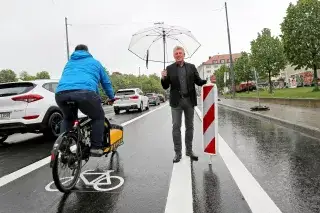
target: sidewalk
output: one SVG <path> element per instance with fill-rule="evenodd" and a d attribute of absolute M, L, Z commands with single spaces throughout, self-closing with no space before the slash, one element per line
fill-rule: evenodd
<path fill-rule="evenodd" d="M 250 111 L 250 108 L 258 105 L 258 102 L 239 100 L 227 99 L 221 98 L 221 102 L 220 100 L 218 104 L 224 106 L 238 110 L 244 111 L 255 115 L 269 119 L 272 121 L 276 121 L 282 125 L 288 126 L 296 130 L 304 132 L 314 137 L 320 138 L 320 108 L 314 108 L 316 109 L 310 108 L 296 107 L 285 105 L 281 105 L 269 103 L 260 103 L 260 105 L 264 105 L 269 107 L 271 109 L 268 111 L 254 112 Z"/>

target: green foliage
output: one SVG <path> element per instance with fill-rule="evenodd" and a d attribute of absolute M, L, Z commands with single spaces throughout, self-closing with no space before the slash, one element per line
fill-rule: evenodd
<path fill-rule="evenodd" d="M 24 81 L 29 81 L 37 79 L 35 78 L 37 77 L 28 74 L 28 72 L 24 71 L 22 71 L 19 76 L 20 76 L 20 79 Z"/>
<path fill-rule="evenodd" d="M 272 93 L 272 86 L 271 77 L 279 75 L 280 71 L 285 68 L 286 64 L 286 59 L 284 53 L 284 49 L 282 44 L 279 38 L 271 35 L 270 29 L 264 28 L 258 35 L 257 39 L 253 40 L 251 43 L 251 54 L 252 52 L 251 58 L 252 64 L 256 69 L 260 79 L 264 79 L 268 77 L 269 81 L 269 88 L 270 88 L 269 92 Z"/>
<path fill-rule="evenodd" d="M 317 74 L 317 70 L 320 66 L 320 0 L 298 0 L 296 5 L 290 3 L 287 9 L 286 16 L 283 21 L 281 25 L 282 36 L 285 54 L 289 62 L 293 65 L 298 69 L 303 67 L 310 68 L 314 70 L 314 78 L 315 90 L 319 90 L 317 82 L 318 77 Z"/>
<path fill-rule="evenodd" d="M 215 72 L 216 82 L 217 88 L 222 91 L 225 86 L 227 86 L 224 82 L 224 73 L 225 73 L 229 72 L 229 68 L 227 66 L 223 65 Z"/>
<path fill-rule="evenodd" d="M 18 80 L 16 75 L 15 72 L 9 69 L 3 69 L 5 70 L 1 70 L 0 73 L 0 83 L 12 82 L 16 82 Z"/>
<path fill-rule="evenodd" d="M 147 76 L 146 75 L 136 76 L 132 74 L 122 74 L 118 72 L 114 72 L 110 75 L 109 76 L 113 86 L 114 92 L 118 91 L 119 89 L 134 88 L 141 88 L 144 93 L 153 92 L 158 93 L 165 94 L 165 92 L 162 87 L 161 85 L 160 78 L 155 74 L 154 74 Z M 107 98 L 100 84 L 99 91 L 102 98 L 102 99 L 106 100 Z"/>
<path fill-rule="evenodd" d="M 50 74 L 46 71 L 41 71 L 43 72 L 39 72 L 37 73 L 35 78 L 38 79 L 50 79 Z"/>
<path fill-rule="evenodd" d="M 252 68 L 252 64 L 250 59 L 250 55 L 247 53 L 242 51 L 241 56 L 235 63 L 234 68 L 236 78 L 239 83 L 245 81 L 243 82 L 248 82 L 253 80 L 254 78 L 254 73 Z"/>

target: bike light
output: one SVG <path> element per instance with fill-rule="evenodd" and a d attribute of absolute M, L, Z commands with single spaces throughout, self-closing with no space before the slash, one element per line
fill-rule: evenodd
<path fill-rule="evenodd" d="M 14 97 L 11 99 L 14 101 L 23 101 L 28 103 L 36 101 L 43 99 L 44 98 L 40 95 L 36 94 L 27 94 L 29 95 L 25 95 Z"/>
<path fill-rule="evenodd" d="M 79 122 L 79 121 L 76 120 L 76 122 L 75 120 L 73 125 L 74 127 L 78 126 Z"/>

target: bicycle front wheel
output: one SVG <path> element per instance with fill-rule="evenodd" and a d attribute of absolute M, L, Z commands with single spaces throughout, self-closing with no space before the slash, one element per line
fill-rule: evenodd
<path fill-rule="evenodd" d="M 81 151 L 78 143 L 77 142 L 77 137 L 74 135 L 69 135 L 63 139 L 60 145 L 58 155 L 54 161 L 52 169 L 52 173 L 54 182 L 57 188 L 60 192 L 67 193 L 73 189 L 77 183 L 80 175 L 82 164 L 81 155 Z M 60 173 L 62 169 L 70 169 L 72 174 L 67 176 L 69 178 L 64 177 L 60 177 Z"/>

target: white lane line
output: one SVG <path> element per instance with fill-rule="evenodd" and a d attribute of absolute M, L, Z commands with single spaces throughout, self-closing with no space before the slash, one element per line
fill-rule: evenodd
<path fill-rule="evenodd" d="M 185 155 L 185 134 L 184 113 L 183 116 L 181 128 L 182 150 L 182 158 L 180 162 L 174 163 L 172 173 L 169 189 L 166 206 L 165 213 L 176 213 L 180 212 L 187 213 L 193 213 L 193 205 L 192 188 L 191 169 L 191 165 L 190 158 Z"/>
<path fill-rule="evenodd" d="M 221 136 L 218 133 L 219 137 L 219 154 L 223 159 L 227 167 L 250 208 L 253 213 L 281 213 L 280 209 L 276 205 L 248 170 Z M 200 110 L 196 106 L 196 111 L 200 119 L 202 120 L 202 114 Z"/>
<path fill-rule="evenodd" d="M 14 172 L 4 176 L 0 178 L 0 187 L 1 187 L 23 176 L 39 168 L 44 166 L 49 163 L 50 163 L 51 156 L 49 156 L 45 158 L 27 166 L 18 170 Z M 164 105 L 144 114 L 128 121 L 121 124 L 123 126 L 125 126 L 137 120 L 150 114 L 151 113 L 156 111 L 168 105 L 168 103 L 165 103 Z"/>

